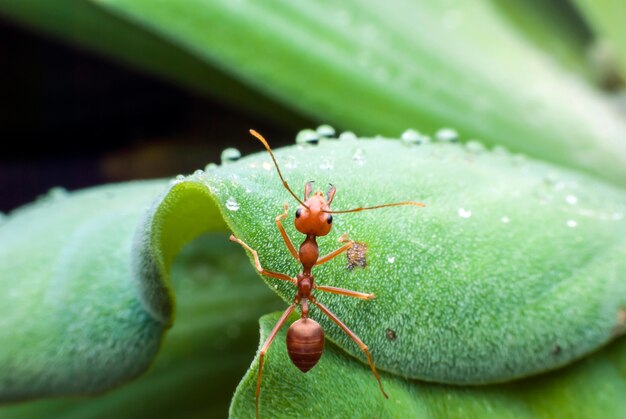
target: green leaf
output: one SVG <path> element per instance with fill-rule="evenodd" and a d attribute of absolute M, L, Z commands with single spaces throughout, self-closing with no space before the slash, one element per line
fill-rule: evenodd
<path fill-rule="evenodd" d="M 349 259 L 344 255 L 314 269 L 317 283 L 377 294 L 374 301 L 366 301 L 317 292 L 318 299 L 332 309 L 370 348 L 378 367 L 399 375 L 439 382 L 471 384 L 506 381 L 560 367 L 597 349 L 624 330 L 626 250 L 625 193 L 584 176 L 499 151 L 489 153 L 476 143 L 465 146 L 441 143 L 413 145 L 387 139 L 322 140 L 319 146 L 293 146 L 275 151 L 288 182 L 299 194 L 305 182 L 313 179 L 323 192 L 330 182 L 338 188 L 332 207 L 337 210 L 413 199 L 427 204 L 427 208 L 405 207 L 334 216 L 332 233 L 318 240 L 322 255 L 339 247 L 337 240 L 343 233 L 366 246 L 366 267 L 349 269 Z M 301 269 L 288 252 L 273 222 L 283 210 L 283 202 L 294 202 L 280 184 L 268 155 L 264 152 L 209 171 L 206 179 L 233 233 L 257 250 L 264 268 L 294 276 Z M 314 307 L 311 316 L 322 324 L 330 340 L 363 360 L 358 347 Z M 265 278 L 286 302 L 292 302 L 295 290 L 291 283 Z M 303 239 L 290 222 L 296 208 L 292 208 L 285 228 L 296 243 Z"/>
<path fill-rule="evenodd" d="M 418 125 L 428 132 L 451 124 L 469 138 L 478 138 L 489 144 L 499 144 L 558 164 L 581 169 L 621 185 L 626 185 L 626 149 L 621 141 L 626 135 L 626 123 L 619 109 L 580 78 L 556 63 L 550 54 L 537 48 L 536 39 L 528 40 L 499 8 L 488 1 L 458 2 L 451 6 L 440 2 L 351 2 L 340 6 L 333 2 L 295 2 L 278 0 L 261 3 L 193 0 L 174 2 L 166 0 L 93 0 L 96 4 L 167 39 L 211 65 L 224 70 L 256 91 L 303 114 L 366 134 L 399 135 L 400 130 Z M 543 31 L 552 35 L 559 31 Z"/>
<path fill-rule="evenodd" d="M 258 317 L 264 313 L 278 309 L 282 303 L 258 278 L 243 252 L 228 241 L 228 236 L 224 234 L 205 235 L 187 245 L 175 259 L 172 269 L 172 285 L 177 298 L 177 318 L 175 324 L 165 337 L 160 351 L 150 371 L 137 380 L 93 398 L 56 398 L 0 407 L 0 417 L 14 419 L 40 417 L 93 418 L 180 417 L 226 417 L 231 398 L 237 385 L 254 355 L 258 338 Z"/>
<path fill-rule="evenodd" d="M 368 367 L 348 356 L 334 344 L 329 342 L 318 365 L 305 375 L 292 365 L 287 355 L 285 345 L 286 332 L 284 328 L 277 337 L 266 358 L 260 400 L 260 416 L 276 418 L 301 417 L 363 417 L 474 417 L 487 418 L 624 417 L 626 413 L 626 401 L 623 396 L 626 389 L 626 339 L 621 339 L 598 353 L 559 372 L 496 386 L 461 387 L 412 381 L 382 373 L 382 379 L 390 400 L 384 399 Z M 236 418 L 254 416 L 255 391 L 258 369 L 258 357 L 240 384 L 231 405 L 230 416 Z M 278 312 L 261 318 L 261 343 L 278 319 Z"/>
<path fill-rule="evenodd" d="M 13 212 L 0 227 L 0 354 L 0 401 L 10 401 L 62 394 L 87 394 L 100 392 L 137 376 L 149 366 L 158 349 L 163 332 L 163 325 L 148 314 L 140 302 L 140 293 L 132 280 L 130 252 L 136 227 L 147 205 L 164 186 L 163 181 L 106 186 L 69 194 L 58 188 L 37 202 Z"/>
<path fill-rule="evenodd" d="M 623 24 L 626 17 L 624 5 L 622 2 L 613 0 L 597 0 L 593 1 L 585 0 L 574 0 L 573 2 L 579 9 L 599 38 L 608 40 L 611 48 L 611 52 L 615 54 L 618 68 L 616 70 L 621 75 L 622 81 L 626 80 L 626 25 Z"/>

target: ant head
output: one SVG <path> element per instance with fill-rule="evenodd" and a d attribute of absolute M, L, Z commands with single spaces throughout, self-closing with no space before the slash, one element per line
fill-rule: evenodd
<path fill-rule="evenodd" d="M 311 195 L 312 185 L 313 182 L 308 182 L 305 186 L 304 205 L 300 205 L 295 214 L 295 226 L 298 231 L 304 234 L 311 234 L 317 236 L 324 236 L 328 234 L 332 227 L 332 223 L 333 219 L 330 213 L 330 206 L 337 188 L 331 185 L 325 197 L 321 190 Z"/>
<path fill-rule="evenodd" d="M 350 213 L 387 207 L 409 205 L 423 207 L 424 204 L 411 201 L 407 201 L 378 205 L 367 207 L 359 207 L 347 210 L 331 211 L 330 206 L 336 192 L 336 188 L 331 185 L 325 197 L 322 192 L 317 192 L 311 196 L 312 182 L 307 182 L 303 201 L 292 191 L 287 182 L 283 177 L 275 157 L 268 143 L 260 134 L 253 130 L 249 132 L 262 143 L 268 152 L 276 168 L 278 175 L 282 182 L 284 187 L 301 205 L 296 212 L 295 225 L 298 231 L 304 234 L 311 234 L 317 236 L 325 236 L 330 232 L 332 225 L 332 214 L 339 213 Z"/>

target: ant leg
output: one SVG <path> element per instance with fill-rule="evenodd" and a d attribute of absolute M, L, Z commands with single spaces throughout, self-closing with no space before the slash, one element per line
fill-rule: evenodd
<path fill-rule="evenodd" d="M 320 286 L 314 285 L 314 289 L 335 294 L 346 296 L 353 297 L 366 300 L 370 300 L 376 298 L 375 294 L 369 293 L 363 293 L 351 290 L 340 288 L 329 286 Z"/>
<path fill-rule="evenodd" d="M 374 365 L 369 351 L 367 346 L 361 341 L 359 337 L 355 334 L 335 315 L 326 307 L 322 304 L 313 299 L 311 302 L 315 305 L 334 322 L 358 345 L 365 354 L 368 360 L 369 365 L 377 380 L 381 391 L 386 399 L 388 396 L 384 390 L 383 386 L 378 373 Z"/>
<path fill-rule="evenodd" d="M 343 253 L 353 246 L 355 242 L 351 240 L 347 239 L 347 233 L 345 233 L 337 240 L 341 243 L 346 243 L 345 245 L 334 251 L 318 259 L 314 266 L 320 265 L 327 262 L 331 260 L 337 256 Z"/>
<path fill-rule="evenodd" d="M 235 236 L 231 234 L 230 240 L 238 243 L 251 253 L 253 256 L 255 264 L 257 271 L 263 275 L 271 277 L 290 282 L 296 284 L 296 280 L 288 275 L 271 271 L 265 270 L 261 265 L 258 257 L 258 253 L 241 240 L 236 238 Z"/>
<path fill-rule="evenodd" d="M 277 334 L 284 324 L 289 316 L 294 310 L 299 303 L 295 302 L 287 308 L 276 324 L 260 350 L 259 355 L 259 367 L 256 390 L 255 399 L 256 417 L 259 418 L 259 399 L 261 387 L 262 375 L 262 371 L 264 363 L 264 357 Z"/>
<path fill-rule="evenodd" d="M 289 251 L 294 258 L 299 262 L 299 256 L 291 240 L 287 234 L 282 224 L 282 220 L 288 216 L 288 204 L 284 204 L 285 211 L 280 215 L 276 217 L 275 221 L 281 235 Z"/>

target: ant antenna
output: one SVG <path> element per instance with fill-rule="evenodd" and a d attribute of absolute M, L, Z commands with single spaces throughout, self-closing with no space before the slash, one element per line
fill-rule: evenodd
<path fill-rule="evenodd" d="M 331 210 L 325 211 L 327 210 L 322 210 L 322 212 L 334 214 L 343 213 L 347 213 L 358 212 L 362 211 L 388 207 L 399 206 L 411 205 L 421 207 L 425 207 L 425 204 L 417 202 L 409 201 L 402 202 L 388 204 L 378 205 L 370 207 L 360 207 L 348 210 L 331 211 Z"/>
<path fill-rule="evenodd" d="M 249 132 L 261 142 L 269 153 L 277 170 L 279 176 L 284 186 L 288 191 L 300 204 L 306 208 L 309 208 L 291 189 L 288 184 L 283 177 L 279 167 L 272 151 L 269 145 L 262 135 L 250 128 Z"/>

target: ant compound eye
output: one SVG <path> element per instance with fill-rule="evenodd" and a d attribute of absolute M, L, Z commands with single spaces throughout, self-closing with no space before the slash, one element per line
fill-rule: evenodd
<path fill-rule="evenodd" d="M 299 218 L 301 215 L 301 208 L 298 208 L 295 214 L 296 218 Z"/>
<path fill-rule="evenodd" d="M 328 215 L 327 219 L 327 223 L 330 224 L 332 224 L 333 219 L 332 215 Z"/>

